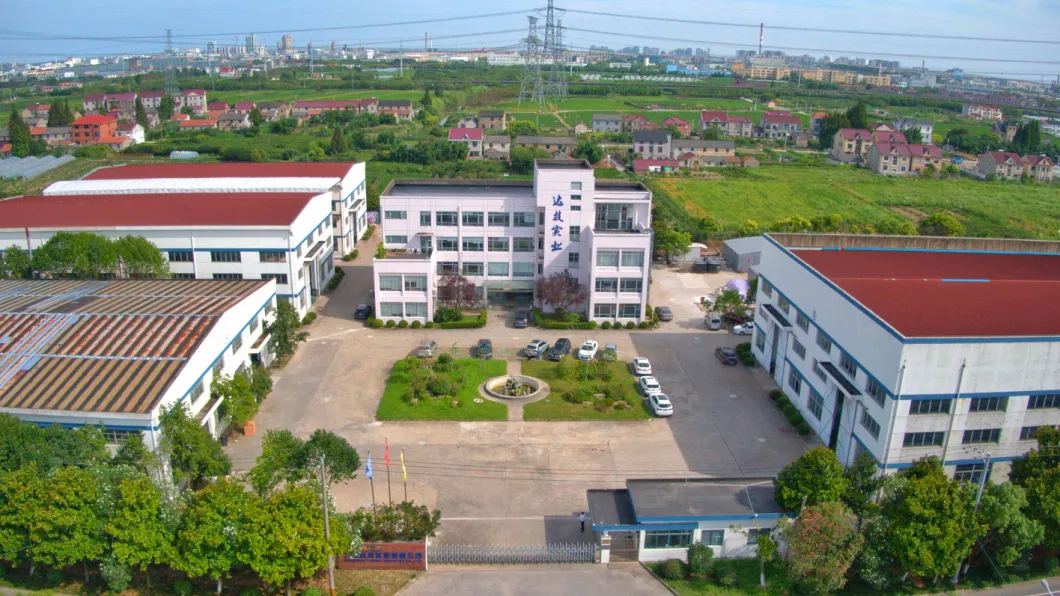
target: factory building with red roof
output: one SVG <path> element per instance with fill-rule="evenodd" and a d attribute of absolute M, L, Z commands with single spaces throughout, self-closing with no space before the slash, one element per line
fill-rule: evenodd
<path fill-rule="evenodd" d="M 951 476 L 975 482 L 985 473 L 997 483 L 1007 480 L 1011 460 L 1036 447 L 1035 434 L 1040 427 L 1060 425 L 1060 299 L 1060 242 L 963 238 L 890 237 L 799 234 L 769 234 L 762 250 L 752 345 L 754 354 L 825 444 L 834 449 L 844 465 L 852 463 L 860 453 L 869 453 L 884 470 L 893 472 L 924 456 L 939 456 Z"/>

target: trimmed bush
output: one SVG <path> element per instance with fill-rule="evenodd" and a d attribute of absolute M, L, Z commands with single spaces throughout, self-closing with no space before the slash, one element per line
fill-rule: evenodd
<path fill-rule="evenodd" d="M 397 325 L 397 327 L 401 329 L 405 329 L 409 327 L 409 322 L 405 320 L 401 320 Z"/>
<path fill-rule="evenodd" d="M 418 329 L 422 327 L 422 323 L 420 321 L 416 320 L 411 323 L 410 326 L 413 329 Z"/>
<path fill-rule="evenodd" d="M 396 324 L 394 320 L 388 320 L 385 324 L 386 329 L 387 328 L 391 328 L 391 329 L 396 327 Z"/>
<path fill-rule="evenodd" d="M 661 574 L 664 579 L 675 581 L 684 579 L 687 576 L 685 564 L 679 559 L 669 559 L 662 566 Z"/>
<path fill-rule="evenodd" d="M 589 321 L 588 324 L 588 328 L 591 329 L 596 329 L 597 325 L 598 324 L 594 321 Z"/>
<path fill-rule="evenodd" d="M 480 315 L 476 317 L 466 317 L 457 321 L 443 322 L 439 324 L 439 327 L 443 329 L 456 329 L 477 328 L 481 328 L 485 326 L 487 322 L 487 311 L 481 311 Z"/>
<path fill-rule="evenodd" d="M 717 580 L 718 584 L 724 587 L 731 587 L 736 585 L 738 581 L 738 577 L 736 573 L 732 568 L 724 567 L 716 572 Z"/>
<path fill-rule="evenodd" d="M 627 330 L 628 329 L 631 330 L 636 328 L 636 323 L 632 321 L 628 321 L 625 326 Z"/>
<path fill-rule="evenodd" d="M 463 317 L 462 313 L 459 309 L 451 308 L 441 307 L 436 309 L 434 319 L 434 321 L 438 323 L 455 322 L 460 321 Z"/>
<path fill-rule="evenodd" d="M 308 587 L 301 591 L 300 596 L 323 596 L 322 591 L 318 588 L 312 587 Z"/>
<path fill-rule="evenodd" d="M 713 568 L 713 550 L 699 541 L 687 548 L 688 574 L 692 575 L 704 577 L 710 574 Z"/>
<path fill-rule="evenodd" d="M 609 321 L 604 321 L 600 326 L 601 329 L 606 330 L 610 329 L 612 325 Z"/>
<path fill-rule="evenodd" d="M 384 325 L 383 321 L 377 318 L 374 318 L 369 321 L 369 326 L 374 329 L 381 329 Z"/>
<path fill-rule="evenodd" d="M 775 402 L 778 408 L 782 409 L 786 406 L 791 404 L 791 403 L 787 396 L 783 394 L 777 398 Z"/>
<path fill-rule="evenodd" d="M 644 330 L 648 328 L 649 324 L 645 321 L 641 321 L 637 326 L 639 329 Z"/>
<path fill-rule="evenodd" d="M 779 398 L 784 397 L 783 391 L 776 389 L 769 391 L 769 396 L 772 401 L 777 402 Z"/>
<path fill-rule="evenodd" d="M 735 346 L 735 351 L 738 353 L 750 353 L 752 350 L 752 346 L 750 342 L 743 342 Z"/>
<path fill-rule="evenodd" d="M 755 358 L 749 354 L 744 355 L 740 356 L 741 362 L 746 366 L 754 366 L 756 362 Z"/>
<path fill-rule="evenodd" d="M 810 434 L 811 430 L 810 426 L 804 421 L 796 425 L 796 429 L 797 433 L 801 436 L 806 436 Z"/>
<path fill-rule="evenodd" d="M 796 414 L 798 413 L 796 407 L 789 402 L 789 403 L 782 407 L 782 411 L 786 417 L 790 419 L 792 415 Z"/>
<path fill-rule="evenodd" d="M 306 313 L 302 319 L 301 324 L 306 325 L 311 324 L 318 316 L 316 312 L 311 312 Z"/>
<path fill-rule="evenodd" d="M 435 324 L 433 321 L 427 321 L 424 326 L 426 327 L 424 328 L 430 329 L 434 328 Z"/>
<path fill-rule="evenodd" d="M 539 328 L 545 329 L 562 330 L 587 329 L 594 329 L 597 323 L 588 321 L 583 313 L 544 313 L 538 308 L 533 308 L 533 315 L 534 325 Z"/>

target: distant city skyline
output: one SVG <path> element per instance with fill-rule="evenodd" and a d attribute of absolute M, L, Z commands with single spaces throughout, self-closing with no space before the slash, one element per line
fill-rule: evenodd
<path fill-rule="evenodd" d="M 161 52 L 165 46 L 165 29 L 172 29 L 178 48 L 196 47 L 204 51 L 209 40 L 220 46 L 246 45 L 246 35 L 255 34 L 258 43 L 274 51 L 284 34 L 291 34 L 295 48 L 304 48 L 311 40 L 316 48 L 349 46 L 422 48 L 424 32 L 432 32 L 436 48 L 455 49 L 514 46 L 525 33 L 525 13 L 423 24 L 321 31 L 305 30 L 538 9 L 542 0 L 522 0 L 502 5 L 461 0 L 440 5 L 422 0 L 409 0 L 396 12 L 393 4 L 365 3 L 352 10 L 350 4 L 324 0 L 292 10 L 290 3 L 275 0 L 223 3 L 201 0 L 186 0 L 178 10 L 141 10 L 115 0 L 100 0 L 87 5 L 69 0 L 42 0 L 31 3 L 15 3 L 7 8 L 7 28 L 55 37 L 109 37 L 119 30 L 122 35 L 106 40 L 63 39 L 27 40 L 0 33 L 0 61 L 38 62 L 65 57 Z M 796 55 L 864 57 L 899 61 L 906 67 L 921 64 L 921 55 L 963 57 L 948 59 L 925 58 L 927 66 L 934 69 L 961 68 L 967 71 L 1000 76 L 1007 74 L 1021 78 L 1055 80 L 1060 64 L 1007 63 L 967 60 L 975 58 L 1060 62 L 1059 45 L 879 36 L 858 34 L 784 31 L 770 28 L 780 26 L 1060 41 L 1060 2 L 1048 0 L 1011 0 L 999 11 L 997 2 L 986 0 L 893 0 L 883 3 L 860 0 L 821 0 L 810 5 L 794 0 L 719 0 L 706 5 L 692 0 L 675 0 L 664 6 L 645 0 L 557 0 L 557 8 L 679 19 L 766 25 L 764 48 Z M 737 50 L 757 48 L 758 32 L 756 28 L 655 21 L 571 13 L 562 16 L 567 31 L 564 41 L 576 49 L 588 49 L 590 45 L 606 45 L 614 49 L 636 45 L 663 48 L 710 47 L 712 55 L 733 55 Z M 474 37 L 445 38 L 479 32 L 488 34 Z"/>

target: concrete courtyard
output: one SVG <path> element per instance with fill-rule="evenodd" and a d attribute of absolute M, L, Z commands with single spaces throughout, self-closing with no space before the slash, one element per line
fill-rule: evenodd
<path fill-rule="evenodd" d="M 772 475 L 818 441 L 797 436 L 765 395 L 774 385 L 763 370 L 721 365 L 713 349 L 747 340 L 727 333 L 706 331 L 695 298 L 728 281 L 724 275 L 677 273 L 661 267 L 654 270 L 651 303 L 673 307 L 676 319 L 655 331 L 602 331 L 561 332 L 511 328 L 511 312 L 491 311 L 487 328 L 466 330 L 374 330 L 351 318 L 357 303 L 370 301 L 371 257 L 364 253 L 357 261 L 342 264 L 348 275 L 335 293 L 319 299 L 315 307 L 321 317 L 307 328 L 311 335 L 284 369 L 274 372 L 274 389 L 256 418 L 257 435 L 232 441 L 227 448 L 237 473 L 248 470 L 261 450 L 261 436 L 269 429 L 287 429 L 304 438 L 319 428 L 333 431 L 349 440 L 365 460 L 370 449 L 375 473 L 374 494 L 377 502 L 407 498 L 442 510 L 443 523 L 436 541 L 468 544 L 518 544 L 591 540 L 591 534 L 578 532 L 577 513 L 586 509 L 586 489 L 624 486 L 625 478 L 703 475 L 712 477 Z M 630 422 L 425 421 L 379 422 L 375 414 L 391 366 L 428 337 L 444 348 L 468 349 L 480 338 L 492 338 L 497 358 L 512 359 L 531 338 L 553 342 L 563 335 L 577 345 L 587 337 L 618 345 L 621 360 L 646 355 L 675 407 L 673 418 Z M 338 508 L 348 511 L 372 502 L 372 484 L 361 475 L 334 490 Z M 403 448 L 408 474 L 408 487 L 402 486 L 399 453 Z M 390 484 L 383 459 L 385 443 L 390 443 Z"/>

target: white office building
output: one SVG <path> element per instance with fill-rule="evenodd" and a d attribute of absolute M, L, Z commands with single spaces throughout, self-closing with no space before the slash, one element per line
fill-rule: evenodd
<path fill-rule="evenodd" d="M 991 239 L 772 234 L 765 236 L 760 262 L 753 352 L 824 442 L 847 464 L 865 450 L 889 473 L 929 454 L 941 458 L 948 472 L 961 479 L 977 481 L 984 470 L 997 482 L 1006 481 L 1012 460 L 1036 446 L 1034 435 L 1039 427 L 1060 425 L 1060 254 L 1060 242 Z"/>
<path fill-rule="evenodd" d="M 332 192 L 317 193 L 257 193 L 253 192 L 59 195 L 18 197 L 0 201 L 0 247 L 15 246 L 28 252 L 37 249 L 58 232 L 88 232 L 114 239 L 125 236 L 142 236 L 156 245 L 168 259 L 172 276 L 178 279 L 250 280 L 261 279 L 274 281 L 276 294 L 289 300 L 299 313 L 305 313 L 333 274 Z"/>
<path fill-rule="evenodd" d="M 490 306 L 533 304 L 536 279 L 563 271 L 590 289 L 590 299 L 583 307 L 592 321 L 616 323 L 639 322 L 646 318 L 652 245 L 651 216 L 651 193 L 639 182 L 596 179 L 588 162 L 575 160 L 537 160 L 532 181 L 394 180 L 381 195 L 382 227 L 387 256 L 374 262 L 375 315 L 384 320 L 426 321 L 433 319 L 439 278 L 448 275 L 462 275 L 474 282 L 479 300 Z"/>
<path fill-rule="evenodd" d="M 367 205 L 364 163 L 281 163 L 225 163 L 129 165 L 97 169 L 81 180 L 55 182 L 44 190 L 45 195 L 193 193 L 295 193 L 330 194 L 332 213 L 333 246 L 339 256 L 351 252 L 367 226 Z"/>

